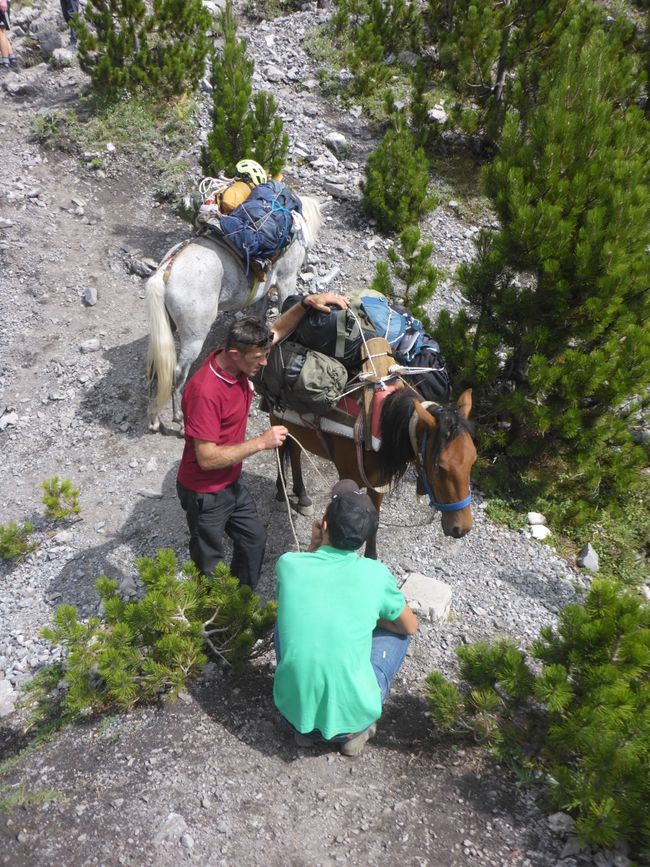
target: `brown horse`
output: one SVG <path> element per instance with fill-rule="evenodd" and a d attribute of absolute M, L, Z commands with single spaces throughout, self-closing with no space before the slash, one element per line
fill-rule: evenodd
<path fill-rule="evenodd" d="M 285 425 L 289 431 L 307 451 L 332 461 L 335 465 L 340 478 L 352 478 L 361 486 L 365 485 L 378 511 L 384 495 L 378 488 L 396 483 L 403 475 L 410 464 L 415 462 L 418 470 L 418 492 L 428 494 L 431 507 L 440 510 L 443 533 L 461 539 L 472 527 L 473 521 L 470 503 L 470 471 L 476 459 L 476 451 L 471 435 L 472 429 L 468 419 L 472 404 L 472 393 L 470 388 L 461 394 L 455 406 L 429 405 L 425 408 L 421 397 L 411 389 L 403 389 L 387 396 L 383 402 L 380 422 L 381 444 L 379 451 L 362 451 L 363 468 L 359 466 L 356 446 L 352 439 L 303 427 L 271 415 L 271 422 Z M 304 514 L 310 514 L 311 501 L 305 490 L 301 468 L 301 450 L 288 438 L 285 445 L 291 460 L 294 493 L 298 500 L 298 510 Z M 366 543 L 365 556 L 376 558 L 376 535 Z M 282 482 L 279 477 L 277 499 L 284 499 Z"/>

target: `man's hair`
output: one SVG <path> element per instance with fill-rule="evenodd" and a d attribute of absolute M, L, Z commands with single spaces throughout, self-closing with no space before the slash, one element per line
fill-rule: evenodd
<path fill-rule="evenodd" d="M 267 349 L 272 343 L 273 337 L 271 330 L 259 320 L 253 317 L 245 317 L 234 322 L 228 332 L 225 341 L 225 351 L 235 349 L 241 352 L 246 353 L 254 347 Z"/>

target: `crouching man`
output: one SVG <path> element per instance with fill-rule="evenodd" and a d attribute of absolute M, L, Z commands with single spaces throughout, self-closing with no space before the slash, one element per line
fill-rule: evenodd
<path fill-rule="evenodd" d="M 276 564 L 278 611 L 276 634 L 277 666 L 274 685 L 274 703 L 295 732 L 295 741 L 303 747 L 321 739 L 338 743 L 343 755 L 358 756 L 376 731 L 376 724 L 393 680 L 404 659 L 412 636 L 417 632 L 417 622 L 388 568 L 378 561 L 360 557 L 355 553 L 377 529 L 378 515 L 368 495 L 361 492 L 351 479 L 338 482 L 321 522 L 314 522 L 309 552 L 283 554 Z"/>

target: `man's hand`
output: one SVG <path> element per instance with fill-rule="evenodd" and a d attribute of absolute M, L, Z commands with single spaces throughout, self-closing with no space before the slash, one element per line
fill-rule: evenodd
<path fill-rule="evenodd" d="M 288 429 L 282 425 L 274 425 L 269 428 L 258 438 L 263 450 L 270 450 L 278 448 L 282 446 L 288 434 Z"/>
<path fill-rule="evenodd" d="M 324 313 L 329 313 L 331 308 L 327 305 L 334 305 L 346 310 L 349 306 L 348 301 L 342 296 L 332 292 L 305 296 L 300 304 L 296 304 L 284 313 L 272 326 L 273 342 L 276 343 L 286 338 L 297 327 L 309 308 L 312 308 Z"/>
<path fill-rule="evenodd" d="M 313 552 L 322 545 L 323 535 L 322 521 L 315 521 L 312 525 L 311 538 L 308 550 L 309 552 Z"/>
<path fill-rule="evenodd" d="M 320 294 L 304 296 L 303 303 L 304 306 L 310 306 L 319 311 L 325 313 L 330 313 L 329 305 L 334 305 L 344 309 L 349 308 L 349 302 L 344 296 L 331 292 Z"/>

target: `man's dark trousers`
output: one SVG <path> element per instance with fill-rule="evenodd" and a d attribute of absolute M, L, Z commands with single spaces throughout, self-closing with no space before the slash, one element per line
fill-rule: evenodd
<path fill-rule="evenodd" d="M 77 36 L 71 24 L 71 19 L 75 14 L 79 14 L 79 0 L 60 0 L 61 9 L 65 21 L 70 27 L 70 41 L 73 46 L 77 41 Z"/>
<path fill-rule="evenodd" d="M 223 538 L 225 532 L 233 542 L 232 574 L 243 584 L 255 587 L 259 580 L 266 544 L 266 530 L 259 520 L 254 502 L 246 488 L 238 481 L 217 493 L 204 493 L 192 491 L 177 482 L 177 493 L 185 513 L 190 534 L 190 557 L 203 574 L 210 577 L 216 564 L 224 561 Z"/>

